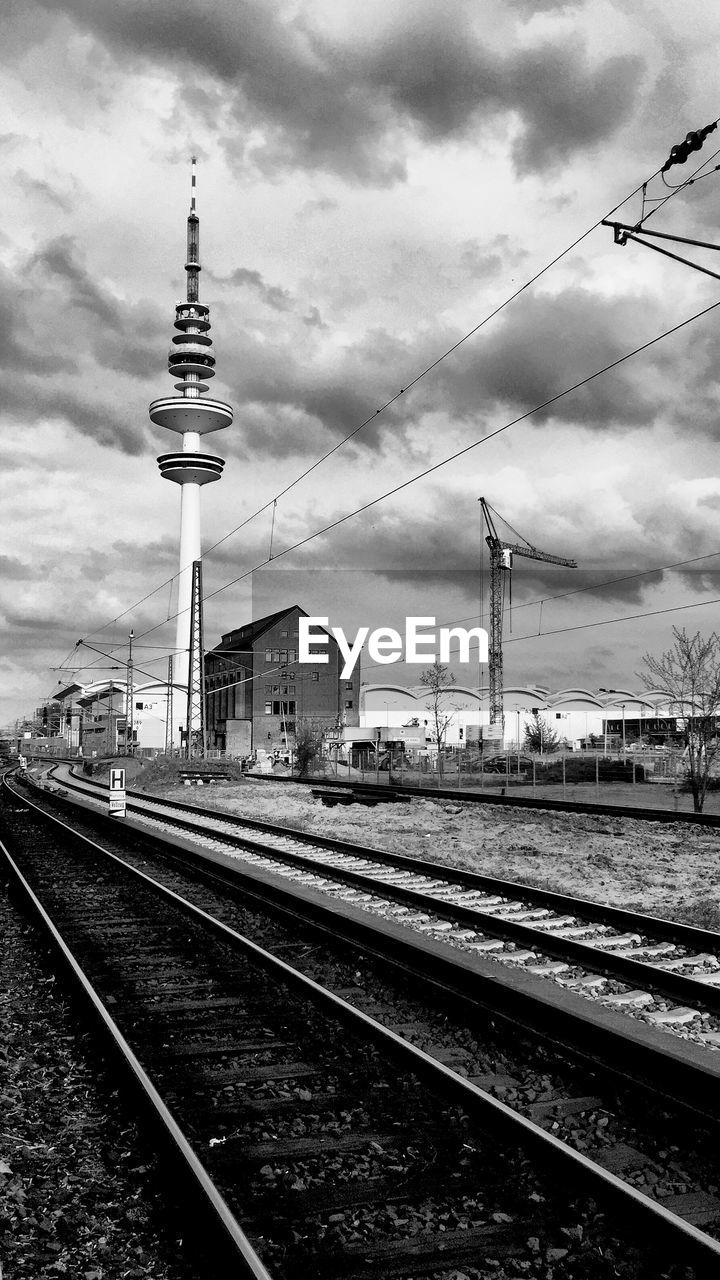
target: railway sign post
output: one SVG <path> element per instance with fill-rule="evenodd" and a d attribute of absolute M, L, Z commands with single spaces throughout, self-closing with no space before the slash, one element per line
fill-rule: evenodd
<path fill-rule="evenodd" d="M 111 767 L 109 783 L 109 810 L 110 816 L 125 817 L 126 807 L 125 769 Z"/>

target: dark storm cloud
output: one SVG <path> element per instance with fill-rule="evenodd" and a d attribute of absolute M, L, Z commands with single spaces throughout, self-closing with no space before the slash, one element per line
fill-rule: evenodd
<path fill-rule="evenodd" d="M 32 576 L 32 569 L 23 562 L 13 557 L 4 555 L 0 555 L 0 578 L 9 581 L 9 580 L 26 581 L 28 576 Z"/>
<path fill-rule="evenodd" d="M 72 202 L 66 195 L 62 194 L 48 182 L 33 177 L 22 170 L 17 170 L 13 176 L 18 187 L 30 195 L 38 195 L 56 205 L 65 213 L 70 213 L 72 209 Z"/>
<path fill-rule="evenodd" d="M 82 387 L 66 384 L 60 387 L 55 380 L 43 382 L 36 379 L 26 380 L 18 379 L 3 396 L 3 411 L 8 417 L 33 428 L 46 421 L 63 421 L 81 435 L 109 448 L 134 456 L 143 452 L 145 447 L 145 428 L 137 426 L 138 421 L 144 423 L 147 405 L 141 394 L 126 398 L 122 413 L 109 407 L 107 398 L 95 398 Z"/>
<path fill-rule="evenodd" d="M 263 304 L 278 312 L 296 315 L 304 325 L 314 328 L 327 328 L 317 307 L 312 305 L 303 313 L 302 308 L 305 304 L 300 304 L 287 289 L 267 283 L 259 271 L 239 266 L 227 276 L 220 276 L 210 270 L 206 272 L 208 278 L 220 284 L 251 290 Z"/>
<path fill-rule="evenodd" d="M 67 361 L 50 349 L 39 347 L 23 305 L 25 298 L 22 291 L 10 292 L 6 286 L 13 278 L 10 273 L 0 270 L 0 368 L 11 371 L 22 379 L 29 374 L 52 374 L 64 369 L 76 367 L 72 356 Z M 7 391 L 13 392 L 11 387 L 4 390 L 2 402 L 7 403 Z"/>
<path fill-rule="evenodd" d="M 223 128 L 227 151 L 267 169 L 300 167 L 329 170 L 354 181 L 388 184 L 404 178 L 403 129 L 437 143 L 474 136 L 496 137 L 499 121 L 520 120 L 521 132 L 513 153 L 520 172 L 539 171 L 612 136 L 633 111 L 643 64 L 639 58 L 623 55 L 591 65 L 577 39 L 502 54 L 481 40 L 472 4 L 454 3 L 451 16 L 432 6 L 410 6 L 392 17 L 384 29 L 365 36 L 361 26 L 343 38 L 319 31 L 308 13 L 289 14 L 255 0 L 217 0 L 212 6 L 186 7 L 179 21 L 176 1 L 63 0 L 51 6 L 54 16 L 61 9 L 115 51 L 122 49 L 132 58 L 193 67 L 199 76 L 224 85 L 223 124 L 218 126 L 218 103 L 204 83 L 198 87 L 207 102 L 195 101 L 208 126 Z M 183 94 L 198 89 L 185 83 Z M 248 143 L 249 127 L 256 133 Z"/>
<path fill-rule="evenodd" d="M 516 11 L 525 18 L 530 18 L 539 12 L 544 13 L 555 11 L 560 11 L 570 8 L 576 8 L 581 6 L 583 0 L 506 0 L 511 9 Z"/>
<path fill-rule="evenodd" d="M 448 507 L 447 496 L 418 489 L 418 512 L 397 512 L 392 498 L 338 527 L 328 538 L 320 537 L 292 555 L 292 565 L 315 572 L 335 565 L 338 569 L 357 562 L 358 546 L 368 548 L 364 568 L 390 584 L 425 590 L 431 614 L 435 595 L 442 599 L 449 583 L 475 609 L 482 579 L 489 581 L 489 553 L 482 540 L 472 501 L 460 520 Z M 638 563 L 632 546 L 625 549 L 626 563 L 623 567 L 623 550 L 616 540 L 599 548 L 595 531 L 574 531 L 572 541 L 552 530 L 539 513 L 520 531 L 544 552 L 577 561 L 576 569 L 513 556 L 512 585 L 513 605 L 519 617 L 536 619 L 540 603 L 564 596 L 582 608 L 611 604 L 618 607 L 641 605 L 666 583 L 674 581 L 673 571 Z M 695 595 L 711 590 L 714 574 L 688 573 L 687 584 Z M 312 525 L 331 522 L 339 514 L 325 509 L 322 521 L 312 521 Z M 282 502 L 275 521 L 282 529 Z M 435 518 L 428 520 L 428 510 L 432 510 Z"/>
<path fill-rule="evenodd" d="M 29 259 L 27 266 L 29 273 L 38 271 L 47 278 L 54 278 L 60 282 L 67 295 L 71 305 L 85 309 L 99 322 L 116 330 L 120 328 L 120 307 L 105 294 L 79 260 L 74 239 L 66 234 L 51 241 Z"/>
<path fill-rule="evenodd" d="M 299 355 L 292 336 L 280 335 L 271 343 L 260 343 L 252 335 L 241 334 L 232 342 L 231 398 L 241 419 L 243 406 L 264 406 L 253 431 L 250 414 L 246 443 L 262 453 L 283 457 L 294 435 L 300 442 L 298 414 L 307 416 L 336 441 L 370 420 L 355 439 L 358 450 L 378 449 L 386 441 L 412 448 L 419 421 L 426 413 L 443 413 L 452 424 L 474 423 L 476 438 L 531 410 L 610 364 L 663 331 L 664 323 L 656 302 L 642 296 L 603 298 L 585 288 L 572 287 L 555 296 L 525 294 L 499 318 L 451 354 L 380 415 L 374 412 L 427 369 L 462 336 L 457 330 L 424 328 L 412 338 L 399 339 L 380 329 L 366 332 L 357 342 L 329 355 L 321 345 Z M 717 415 L 686 376 L 687 344 L 691 339 L 679 334 L 598 377 L 530 418 L 535 426 L 558 420 L 613 434 L 653 424 L 658 414 L 668 412 L 669 393 L 686 383 L 682 412 L 692 417 L 695 433 L 715 430 Z M 266 409 L 277 415 L 274 429 L 267 430 Z"/>
<path fill-rule="evenodd" d="M 16 420 L 34 425 L 45 419 L 61 420 L 96 442 L 136 456 L 143 450 L 148 427 L 146 414 L 147 396 L 135 380 L 162 375 L 169 327 L 160 310 L 147 300 L 125 305 L 114 298 L 109 290 L 96 282 L 71 236 L 61 236 L 41 246 L 12 272 L 0 268 L 0 368 L 13 370 L 3 394 L 3 411 Z M 130 379 L 123 395 L 117 395 L 107 376 Z"/>
<path fill-rule="evenodd" d="M 662 331 L 663 324 L 656 305 L 641 297 L 605 299 L 584 288 L 571 287 L 556 296 L 527 294 L 505 313 L 501 322 L 481 334 L 441 367 L 439 378 L 453 410 L 462 416 L 477 416 L 478 405 L 508 406 L 511 414 L 526 412 L 609 365 Z M 643 373 L 668 356 L 665 346 L 661 345 L 594 379 L 587 385 L 569 394 L 531 419 L 537 424 L 552 418 L 569 421 L 594 429 L 615 430 L 652 423 L 665 401 L 659 389 L 647 390 Z"/>
<path fill-rule="evenodd" d="M 541 172 L 570 158 L 573 153 L 589 149 L 610 136 L 631 117 L 644 65 L 639 58 L 624 56 L 610 57 L 595 69 L 588 66 L 579 47 L 571 46 L 560 49 L 547 47 L 524 54 L 514 68 L 516 93 L 525 126 L 524 134 L 513 146 L 513 156 L 518 172 Z"/>
<path fill-rule="evenodd" d="M 293 336 L 277 335 L 271 344 L 262 342 L 249 333 L 239 333 L 224 349 L 232 349 L 232 363 L 229 367 L 227 357 L 218 352 L 218 366 L 230 388 L 230 397 L 238 417 L 246 426 L 245 445 L 267 455 L 284 457 L 294 438 L 300 452 L 308 446 L 308 419 L 320 426 L 334 443 L 374 415 L 376 408 L 397 388 L 398 370 L 409 368 L 410 356 L 406 346 L 382 330 L 372 330 L 358 342 L 328 356 L 323 347 L 299 355 Z M 389 410 L 379 418 L 377 428 L 371 422 L 358 437 L 364 449 L 377 446 L 378 433 L 401 421 L 396 410 Z M 245 416 L 243 407 L 261 406 L 262 413 Z M 268 414 L 274 415 L 272 429 L 268 429 Z"/>
<path fill-rule="evenodd" d="M 258 271 L 245 268 L 236 268 L 228 277 L 214 277 L 222 282 L 253 289 L 265 304 L 274 309 L 280 311 L 287 311 L 292 308 L 293 302 L 291 294 L 279 286 L 268 285 Z"/>

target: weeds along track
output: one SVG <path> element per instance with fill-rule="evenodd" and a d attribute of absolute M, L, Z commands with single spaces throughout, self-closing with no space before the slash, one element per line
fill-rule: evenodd
<path fill-rule="evenodd" d="M 597 1006 L 622 1011 L 644 1025 L 657 1027 L 710 1050 L 720 1050 L 720 935 L 709 930 L 676 923 L 405 856 L 302 833 L 189 805 L 158 800 L 132 793 L 128 811 L 160 831 L 176 832 L 258 870 L 273 871 L 290 882 L 318 890 L 338 905 L 353 904 L 372 916 L 395 923 L 420 936 L 439 940 L 463 954 L 488 957 L 500 968 L 547 980 L 559 989 L 576 992 Z M 97 795 L 99 786 L 86 786 L 62 770 L 63 786 Z"/>
<path fill-rule="evenodd" d="M 13 812 L 14 800 L 3 815 L 7 843 L 48 908 L 195 1152 L 241 1231 L 272 1275 L 433 1276 L 469 1275 L 587 1277 L 684 1275 L 674 1264 L 693 1262 L 695 1275 L 715 1275 L 720 1258 L 715 1125 L 680 1104 L 673 1105 L 520 1033 L 509 1018 L 452 1009 L 409 974 L 389 975 L 387 964 L 292 917 L 273 917 L 259 900 L 248 905 L 247 882 L 241 886 L 241 907 L 229 892 L 226 868 L 211 867 L 199 883 L 194 859 L 169 867 L 150 836 L 116 826 L 101 840 L 177 896 L 164 902 L 159 888 L 80 839 L 66 815 L 64 830 L 45 835 L 45 819 Z M 271 959 L 270 952 L 292 958 L 292 969 Z M 568 1186 L 594 1197 L 575 1200 Z"/>

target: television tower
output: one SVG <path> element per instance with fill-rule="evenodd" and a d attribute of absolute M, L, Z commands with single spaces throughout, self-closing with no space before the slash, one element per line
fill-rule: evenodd
<path fill-rule="evenodd" d="M 209 330 L 209 307 L 199 302 L 199 219 L 195 209 L 196 186 L 196 160 L 193 156 L 191 164 L 191 202 L 187 225 L 187 298 L 176 304 L 175 327 L 179 333 L 173 337 L 168 362 L 169 374 L 182 379 L 174 384 L 179 395 L 154 400 L 149 407 L 150 419 L 156 424 L 179 434 L 182 440 L 181 451 L 163 454 L 157 460 L 162 477 L 181 485 L 180 545 L 174 673 L 174 684 L 188 688 L 193 564 L 201 559 L 200 492 L 203 485 L 221 478 L 225 459 L 201 451 L 201 436 L 230 426 L 233 419 L 233 407 L 223 402 L 203 398 L 209 388 L 206 379 L 213 378 L 215 362 Z"/>

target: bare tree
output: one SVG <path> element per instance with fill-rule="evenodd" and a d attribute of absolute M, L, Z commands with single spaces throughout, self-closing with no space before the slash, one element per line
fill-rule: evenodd
<path fill-rule="evenodd" d="M 437 660 L 433 666 L 424 670 L 420 676 L 419 683 L 428 690 L 428 698 L 424 707 L 430 712 L 432 725 L 438 749 L 438 776 L 443 776 L 443 751 L 448 728 L 454 714 L 459 704 L 447 702 L 456 683 L 455 676 Z"/>
<path fill-rule="evenodd" d="M 684 629 L 673 628 L 674 647 L 657 658 L 647 654 L 642 658 L 647 672 L 637 673 L 645 688 L 661 691 L 668 699 L 668 711 L 684 723 L 688 777 L 695 812 L 702 812 L 712 765 L 719 752 L 718 721 L 720 714 L 720 638 L 715 632 L 706 639 L 697 633 L 690 638 Z"/>

